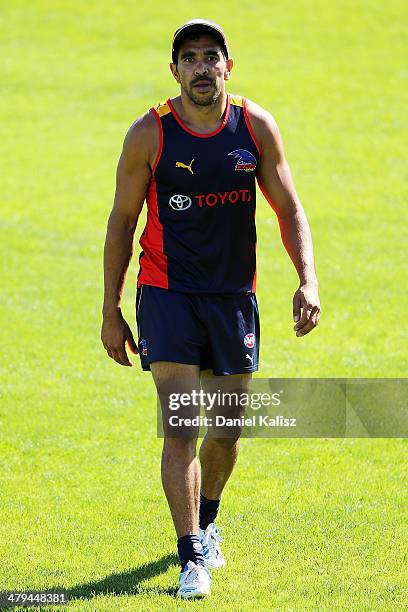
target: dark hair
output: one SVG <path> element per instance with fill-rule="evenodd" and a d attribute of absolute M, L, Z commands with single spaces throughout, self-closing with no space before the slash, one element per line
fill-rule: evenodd
<path fill-rule="evenodd" d="M 178 59 L 178 55 L 181 45 L 187 40 L 195 40 L 199 39 L 203 35 L 209 35 L 213 37 L 217 42 L 220 46 L 225 59 L 228 60 L 228 54 L 223 41 L 221 37 L 217 36 L 217 34 L 214 30 L 210 30 L 204 27 L 196 27 L 192 32 L 190 28 L 190 30 L 186 32 L 184 36 L 180 36 L 177 41 L 177 42 L 172 51 L 172 62 L 177 64 Z"/>

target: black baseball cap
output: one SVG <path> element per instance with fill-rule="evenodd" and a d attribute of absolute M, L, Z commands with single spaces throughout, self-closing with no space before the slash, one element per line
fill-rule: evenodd
<path fill-rule="evenodd" d="M 221 26 L 214 22 L 203 19 L 192 19 L 185 23 L 177 29 L 173 36 L 172 49 L 172 59 L 173 63 L 177 63 L 177 54 L 183 40 L 188 36 L 200 33 L 208 32 L 208 33 L 213 35 L 220 43 L 227 59 L 229 58 L 229 49 L 227 40 L 224 32 Z"/>

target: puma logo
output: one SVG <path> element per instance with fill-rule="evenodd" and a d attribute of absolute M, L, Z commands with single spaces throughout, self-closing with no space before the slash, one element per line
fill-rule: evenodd
<path fill-rule="evenodd" d="M 193 159 L 192 159 L 189 165 L 185 164 L 182 162 L 176 162 L 176 168 L 184 168 L 190 171 L 192 175 L 194 173 L 191 166 L 195 160 Z"/>
<path fill-rule="evenodd" d="M 246 354 L 246 358 L 251 361 L 252 366 L 253 364 L 253 356 L 251 356 L 248 354 Z"/>

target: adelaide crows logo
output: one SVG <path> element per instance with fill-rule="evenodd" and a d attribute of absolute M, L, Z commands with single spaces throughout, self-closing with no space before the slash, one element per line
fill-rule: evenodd
<path fill-rule="evenodd" d="M 139 352 L 141 352 L 145 357 L 148 353 L 147 347 L 147 343 L 146 339 L 140 339 L 140 343 L 139 341 L 140 347 Z"/>
<path fill-rule="evenodd" d="M 255 170 L 257 163 L 256 159 L 249 151 L 242 149 L 238 149 L 233 151 L 228 154 L 229 156 L 233 156 L 238 159 L 238 160 L 235 166 L 235 171 L 244 171 L 249 172 Z"/>

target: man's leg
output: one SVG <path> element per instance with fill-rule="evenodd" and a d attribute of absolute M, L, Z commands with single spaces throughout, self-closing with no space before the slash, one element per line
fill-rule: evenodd
<path fill-rule="evenodd" d="M 211 431 L 206 434 L 201 445 L 199 454 L 201 466 L 201 488 L 199 525 L 201 529 L 205 530 L 207 526 L 215 521 L 222 492 L 232 472 L 238 457 L 239 447 L 239 432 L 235 433 L 226 429 L 225 436 L 231 435 L 231 437 L 215 437 Z M 248 388 L 251 378 L 251 374 L 246 374 L 223 376 L 215 376 L 206 370 L 201 377 L 201 386 L 206 393 L 215 393 L 219 390 L 225 393 L 238 393 L 248 392 Z M 232 418 L 241 416 L 242 412 L 239 406 L 218 406 L 215 412 Z"/>
<path fill-rule="evenodd" d="M 200 481 L 200 468 L 196 455 L 196 437 L 169 437 L 165 435 L 163 447 L 161 470 L 163 488 L 168 502 L 178 539 L 178 547 L 182 568 L 189 560 L 204 564 L 198 536 L 198 516 Z M 154 362 L 150 365 L 155 384 L 160 398 L 163 414 L 168 415 L 168 399 L 169 393 L 190 393 L 194 389 L 199 389 L 199 366 L 173 363 L 169 362 Z"/>

